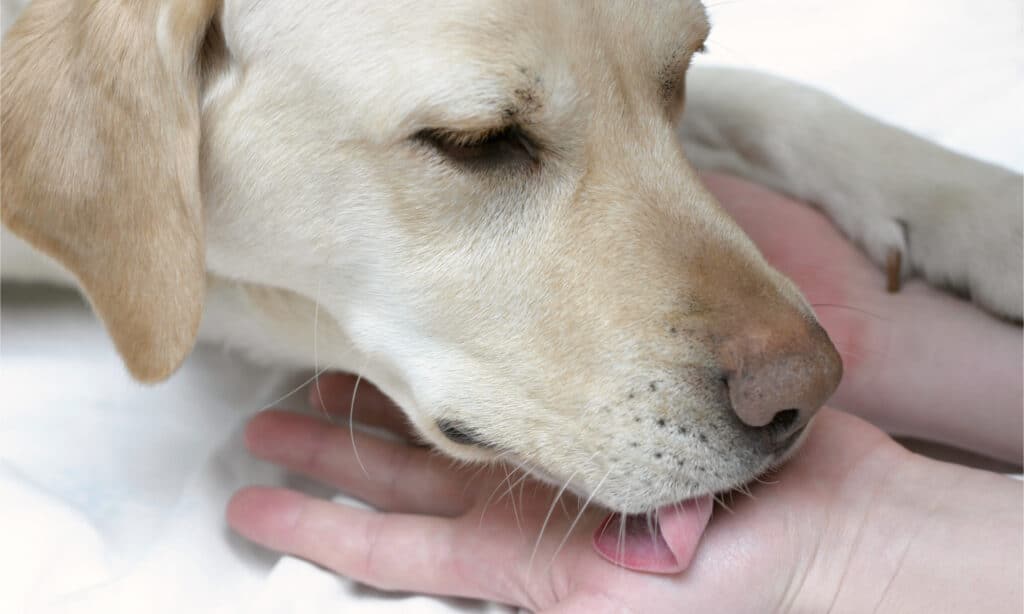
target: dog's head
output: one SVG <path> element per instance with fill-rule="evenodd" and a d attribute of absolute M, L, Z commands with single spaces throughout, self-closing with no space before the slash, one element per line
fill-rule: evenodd
<path fill-rule="evenodd" d="M 457 458 L 508 458 L 584 494 L 618 511 L 641 511 L 745 482 L 785 455 L 838 382 L 841 366 L 835 350 L 795 286 L 771 267 L 697 180 L 675 137 L 687 65 L 707 34 L 707 20 L 698 1 L 634 3 L 466 0 L 431 7 L 421 2 L 223 2 L 84 3 L 37 0 L 10 33 L 3 46 L 3 216 L 9 227 L 61 261 L 78 277 L 133 374 L 146 381 L 168 377 L 191 348 L 202 310 L 205 273 L 282 289 L 317 302 L 321 319 L 333 322 L 346 348 L 319 346 L 320 364 L 361 369 L 399 401 L 424 438 Z"/>

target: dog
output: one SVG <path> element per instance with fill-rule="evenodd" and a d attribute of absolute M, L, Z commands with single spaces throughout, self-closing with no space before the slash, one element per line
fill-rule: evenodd
<path fill-rule="evenodd" d="M 772 267 L 702 186 L 693 168 L 729 171 L 816 204 L 879 265 L 898 252 L 901 276 L 915 275 L 965 294 L 996 315 L 1019 320 L 1022 314 L 1021 175 L 953 153 L 865 116 L 823 94 L 773 77 L 729 69 L 687 69 L 710 31 L 704 8 L 695 0 L 650 3 L 451 0 L 447 2 L 250 2 L 190 0 L 139 2 L 35 0 L 2 41 L 2 177 L 5 277 L 79 284 L 135 378 L 152 383 L 171 376 L 200 337 L 228 344 L 266 362 L 360 372 L 395 400 L 423 439 L 456 459 L 486 461 L 502 457 L 617 512 L 638 513 L 742 485 L 791 454 L 842 377 L 840 357 L 799 289 Z"/>

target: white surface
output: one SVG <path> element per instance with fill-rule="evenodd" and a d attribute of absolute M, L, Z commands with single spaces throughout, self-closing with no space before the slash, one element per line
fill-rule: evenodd
<path fill-rule="evenodd" d="M 226 497 L 243 484 L 288 484 L 292 477 L 246 456 L 238 436 L 246 418 L 290 390 L 296 381 L 291 375 L 251 366 L 217 348 L 201 347 L 169 383 L 146 389 L 129 381 L 97 323 L 79 301 L 52 293 L 5 286 L 0 351 L 0 612 L 262 612 L 315 611 L 404 612 L 451 611 L 455 606 L 428 598 L 382 596 L 295 559 L 275 557 L 231 535 L 223 523 Z M 861 108 L 961 151 L 1024 169 L 1024 66 L 1022 5 L 1011 0 L 860 0 L 852 3 L 815 0 L 722 0 L 711 9 L 715 24 L 708 61 L 754 66 L 818 85 Z M 304 395 L 296 394 L 289 402 L 300 405 Z"/>

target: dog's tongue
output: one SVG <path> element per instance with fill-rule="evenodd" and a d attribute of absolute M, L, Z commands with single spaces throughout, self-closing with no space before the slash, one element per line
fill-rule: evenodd
<path fill-rule="evenodd" d="M 709 495 L 660 508 L 656 522 L 649 523 L 644 515 L 626 515 L 624 528 L 622 514 L 610 514 L 595 531 L 593 542 L 598 553 L 613 563 L 633 570 L 668 574 L 681 572 L 689 566 L 701 537 L 710 519 L 713 503 Z"/>

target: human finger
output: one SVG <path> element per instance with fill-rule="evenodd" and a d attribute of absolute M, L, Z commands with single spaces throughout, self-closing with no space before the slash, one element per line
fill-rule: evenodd
<path fill-rule="evenodd" d="M 368 381 L 347 373 L 327 373 L 318 377 L 309 390 L 309 402 L 313 409 L 324 413 L 332 417 L 338 417 L 347 421 L 351 418 L 365 425 L 383 428 L 396 434 L 405 439 L 413 439 L 414 430 L 403 412 L 390 398 Z"/>
<path fill-rule="evenodd" d="M 496 579 L 504 574 L 509 555 L 501 536 L 468 534 L 463 525 L 439 517 L 375 512 L 329 502 L 284 489 L 253 487 L 237 492 L 227 507 L 228 524 L 243 536 L 268 548 L 315 562 L 339 574 L 381 589 L 456 596 L 514 603 L 518 598 L 506 590 L 508 585 Z"/>
<path fill-rule="evenodd" d="M 334 426 L 315 418 L 283 411 L 271 410 L 259 414 L 250 421 L 245 433 L 246 445 L 255 456 L 281 465 L 335 487 L 378 508 L 396 512 L 411 512 L 449 516 L 459 514 L 467 508 L 473 495 L 465 475 L 453 468 L 451 462 L 426 449 L 386 440 L 353 430 Z"/>

